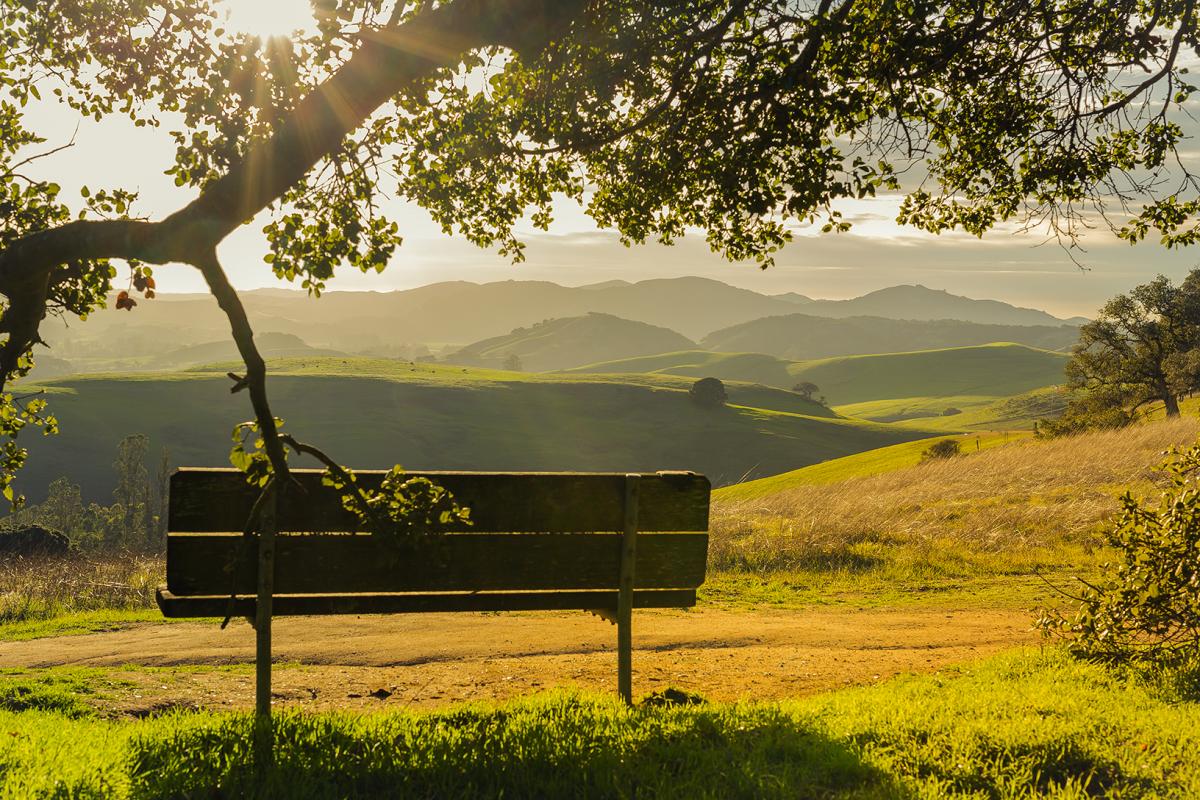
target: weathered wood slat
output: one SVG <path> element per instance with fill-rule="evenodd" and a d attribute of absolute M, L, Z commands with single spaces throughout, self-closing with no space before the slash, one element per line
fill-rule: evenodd
<path fill-rule="evenodd" d="M 622 531 L 625 474 L 569 473 L 496 473 L 414 472 L 410 475 L 427 477 L 451 491 L 460 504 L 470 507 L 473 524 L 463 530 L 485 532 L 539 532 Z M 258 490 L 247 485 L 242 474 L 232 469 L 182 469 L 171 476 L 169 530 L 173 532 L 217 532 L 242 531 Z M 706 477 L 692 473 L 666 472 L 641 475 L 639 527 L 641 531 L 707 531 L 710 484 Z M 304 489 L 289 488 L 278 504 L 277 523 L 279 531 L 306 532 L 353 531 L 356 520 L 343 509 L 336 493 L 321 484 L 321 471 L 296 469 L 293 473 Z M 365 486 L 377 485 L 384 472 L 363 470 L 356 473 Z"/>
<path fill-rule="evenodd" d="M 412 594 L 276 595 L 273 599 L 273 615 L 387 614 L 394 613 L 559 610 L 614 609 L 617 602 L 617 591 L 572 591 L 568 592 L 540 592 Z M 157 597 L 158 604 L 166 618 L 222 617 L 229 613 L 229 596 L 180 597 L 160 588 Z M 633 605 L 637 608 L 678 608 L 695 606 L 697 593 L 691 589 L 642 590 L 633 592 Z M 232 611 L 235 616 L 254 616 L 256 605 L 254 596 L 240 596 L 235 601 Z"/>
<path fill-rule="evenodd" d="M 616 589 L 619 582 L 622 535 L 603 533 L 459 533 L 434 536 L 399 550 L 380 543 L 375 536 L 360 534 L 282 534 L 275 536 L 275 594 L 291 594 L 357 592 L 419 592 Z M 239 534 L 171 534 L 167 538 L 167 586 L 175 595 L 253 594 L 256 583 L 256 540 Z M 634 586 L 639 589 L 695 588 L 703 583 L 706 567 L 707 533 L 642 533 L 637 536 L 638 564 Z M 226 571 L 227 565 L 234 565 L 233 575 Z"/>

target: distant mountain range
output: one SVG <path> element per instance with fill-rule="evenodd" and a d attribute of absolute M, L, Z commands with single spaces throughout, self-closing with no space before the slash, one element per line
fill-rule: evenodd
<path fill-rule="evenodd" d="M 879 290 L 849 300 L 816 300 L 794 293 L 774 296 L 804 307 L 803 313 L 813 316 L 840 318 L 855 316 L 867 316 L 911 320 L 958 320 L 986 324 L 1031 326 L 1036 325 L 1080 325 L 1088 321 L 1083 317 L 1074 317 L 1066 320 L 1055 317 L 1044 311 L 1019 307 L 995 300 L 973 299 L 918 285 L 900 285 Z"/>
<path fill-rule="evenodd" d="M 675 339 L 670 349 L 690 349 L 680 338 L 714 349 L 759 350 L 793 359 L 1012 341 L 1055 350 L 1074 341 L 1073 320 L 1060 320 L 1047 313 L 992 300 L 975 300 L 924 287 L 892 287 L 849 300 L 817 300 L 795 293 L 770 296 L 705 278 L 686 277 L 637 282 L 609 281 L 576 287 L 533 281 L 485 283 L 447 282 L 401 291 L 330 291 L 317 300 L 299 291 L 276 289 L 248 290 L 242 296 L 256 331 L 300 339 L 276 355 L 301 355 L 305 348 L 320 351 L 413 359 L 431 350 L 443 355 L 475 347 L 493 338 L 492 348 L 515 348 L 514 332 L 552 320 L 582 318 L 594 313 L 666 330 L 651 337 Z M 141 303 L 131 313 L 108 308 L 71 327 L 48 324 L 41 333 L 54 348 L 45 354 L 59 361 L 46 370 L 90 372 L 191 365 L 229 336 L 228 322 L 209 295 L 165 295 Z M 877 320 L 960 320 L 920 336 L 914 324 L 889 327 L 877 323 L 849 323 L 842 326 L 778 321 L 799 313 L 810 319 L 860 319 L 865 314 Z M 647 353 L 638 346 L 579 356 L 597 362 Z M 1014 331 L 977 331 L 962 337 L 969 325 L 1003 325 Z M 561 325 L 545 331 L 581 337 L 587 334 Z M 588 362 L 572 358 L 547 360 L 558 368 Z M 547 350 L 524 333 L 529 351 Z M 769 350 L 758 343 L 760 326 L 769 341 Z M 863 327 L 878 329 L 868 336 Z"/>
<path fill-rule="evenodd" d="M 511 357 L 516 357 L 517 369 L 544 371 L 566 369 L 584 364 L 694 348 L 695 343 L 673 330 L 595 312 L 581 316 L 550 320 L 525 328 L 518 328 L 506 335 L 483 340 L 446 356 L 444 360 L 450 363 L 473 366 L 504 367 Z"/>
<path fill-rule="evenodd" d="M 867 316 L 833 319 L 810 315 L 806 312 L 758 319 L 713 332 L 701 340 L 702 347 L 713 351 L 737 353 L 763 353 L 791 360 L 803 360 L 878 353 L 892 353 L 1011 342 L 1047 350 L 1062 350 L 1078 341 L 1078 327 L 1065 324 L 1050 326 L 982 324 L 955 320 L 901 320 Z"/>

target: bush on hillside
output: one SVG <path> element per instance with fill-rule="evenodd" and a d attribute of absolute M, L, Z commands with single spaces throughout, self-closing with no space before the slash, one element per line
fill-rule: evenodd
<path fill-rule="evenodd" d="M 1117 390 L 1105 391 L 1096 390 L 1090 393 L 1077 396 L 1069 400 L 1061 416 L 1053 419 L 1038 420 L 1035 424 L 1034 433 L 1038 438 L 1053 438 L 1078 434 L 1089 431 L 1117 429 L 1127 426 L 1135 419 L 1135 415 L 1127 406 L 1124 395 Z"/>
<path fill-rule="evenodd" d="M 952 458 L 961 454 L 961 443 L 956 439 L 944 439 L 936 442 L 931 445 L 922 452 L 922 461 L 927 461 Z"/>
<path fill-rule="evenodd" d="M 942 412 L 942 416 L 952 416 L 961 414 L 964 412 L 960 409 L 955 407 L 948 407 Z"/>
<path fill-rule="evenodd" d="M 1123 511 L 1106 535 L 1109 544 L 1120 553 L 1120 562 L 1109 566 L 1106 575 L 1097 583 L 1082 582 L 1078 610 L 1068 617 L 1057 611 L 1044 611 L 1036 624 L 1046 635 L 1066 637 L 1076 655 L 1113 662 L 1193 663 L 1200 654 L 1200 444 L 1184 452 L 1175 451 L 1160 469 L 1168 473 L 1172 483 L 1155 504 L 1126 493 L 1122 499 Z"/>
<path fill-rule="evenodd" d="M 689 392 L 691 398 L 696 404 L 706 408 L 718 408 L 725 405 L 728 398 L 724 385 L 719 379 L 712 377 L 705 377 L 694 382 Z"/>

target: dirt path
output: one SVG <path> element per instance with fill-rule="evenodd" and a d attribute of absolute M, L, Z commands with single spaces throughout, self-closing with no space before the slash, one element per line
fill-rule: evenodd
<path fill-rule="evenodd" d="M 427 707 L 463 700 L 502 699 L 555 685 L 607 690 L 615 685 L 615 628 L 589 614 L 464 614 L 369 617 L 282 618 L 275 622 L 275 656 L 283 665 L 274 672 L 277 701 L 313 709 L 357 707 Z M 1029 614 L 1011 611 L 879 610 L 823 610 L 748 612 L 707 609 L 685 612 L 638 612 L 634 626 L 634 687 L 637 695 L 672 686 L 719 700 L 794 696 L 850 684 L 869 683 L 907 671 L 927 671 L 1031 641 Z M 250 670 L 213 670 L 208 666 L 253 663 L 254 633 L 241 621 L 223 632 L 211 624 L 142 625 L 114 632 L 0 644 L 0 666 L 18 668 L 143 665 L 181 669 L 114 671 L 106 704 L 116 711 L 137 714 L 172 706 L 245 707 L 252 705 L 253 676 Z"/>

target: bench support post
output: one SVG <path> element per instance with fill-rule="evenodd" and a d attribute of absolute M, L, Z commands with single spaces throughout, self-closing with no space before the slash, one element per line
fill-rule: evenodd
<path fill-rule="evenodd" d="M 273 486 L 265 490 L 270 493 L 263 505 L 258 526 L 258 559 L 255 625 L 256 635 L 256 716 L 260 723 L 268 724 L 271 711 L 271 633 L 275 556 L 276 501 L 277 493 Z"/>
<path fill-rule="evenodd" d="M 632 634 L 631 629 L 638 521 L 639 474 L 627 474 L 625 480 L 624 521 L 618 590 L 617 622 L 618 644 L 618 693 L 627 704 L 632 704 Z"/>

